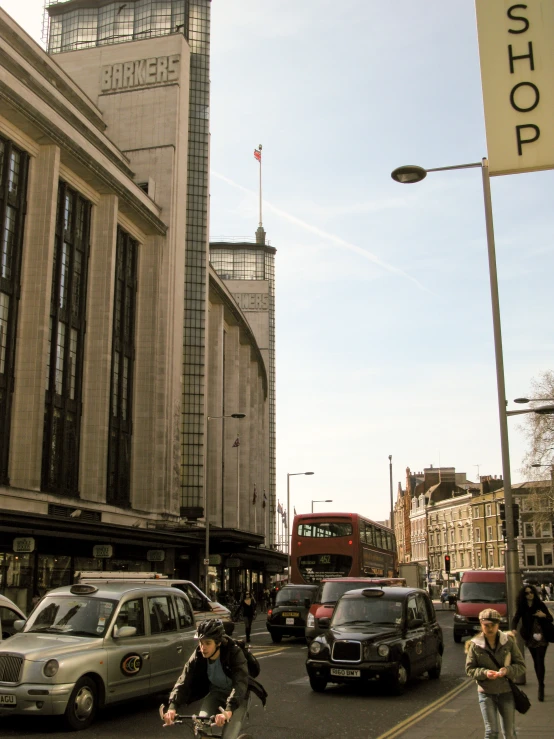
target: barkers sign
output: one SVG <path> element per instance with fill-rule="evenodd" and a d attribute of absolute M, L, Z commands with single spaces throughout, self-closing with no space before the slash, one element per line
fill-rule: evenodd
<path fill-rule="evenodd" d="M 554 2 L 550 0 L 529 0 L 523 3 L 515 3 L 509 0 L 476 0 L 476 10 L 489 168 L 491 175 L 509 174 L 554 168 L 554 35 Z"/>
<path fill-rule="evenodd" d="M 161 84 L 179 80 L 180 66 L 180 54 L 148 58 L 102 66 L 101 74 L 101 92 L 107 92 Z"/>
<path fill-rule="evenodd" d="M 233 296 L 241 309 L 247 311 L 267 311 L 269 308 L 269 298 L 268 294 L 260 293 L 234 293 Z"/>

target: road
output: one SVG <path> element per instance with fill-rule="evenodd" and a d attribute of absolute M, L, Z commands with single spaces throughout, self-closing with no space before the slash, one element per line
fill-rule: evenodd
<path fill-rule="evenodd" d="M 257 739 L 289 739 L 293 736 L 300 736 L 304 739 L 335 739 L 354 736 L 377 739 L 385 732 L 458 686 L 465 680 L 464 665 L 464 647 L 454 643 L 452 632 L 453 611 L 443 610 L 439 604 L 436 611 L 444 633 L 445 650 L 441 679 L 435 682 L 423 677 L 411 682 L 402 697 L 389 696 L 377 683 L 362 690 L 347 686 L 329 686 L 323 694 L 311 691 L 305 670 L 306 646 L 303 640 L 283 639 L 281 644 L 273 644 L 266 630 L 263 614 L 259 615 L 252 632 L 253 651 L 259 659 L 262 670 L 259 678 L 270 695 L 265 711 L 255 698 L 248 731 Z M 152 698 L 107 709 L 101 713 L 92 727 L 79 735 L 84 739 L 147 739 L 193 736 L 188 730 L 180 726 L 163 729 L 157 715 L 157 709 L 163 697 Z M 12 716 L 0 719 L 0 733 L 3 739 L 60 739 L 69 737 L 54 719 L 33 719 Z M 239 624 L 234 635 L 243 635 L 243 627 Z"/>

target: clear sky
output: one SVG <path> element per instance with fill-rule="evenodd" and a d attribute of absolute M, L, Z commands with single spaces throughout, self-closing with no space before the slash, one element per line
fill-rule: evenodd
<path fill-rule="evenodd" d="M 258 224 L 258 167 L 252 149 L 263 144 L 263 223 L 276 254 L 277 418 L 277 495 L 285 503 L 287 474 L 312 470 L 315 476 L 291 478 L 291 508 L 309 512 L 312 500 L 332 499 L 334 503 L 315 503 L 315 510 L 353 510 L 379 520 L 389 512 L 389 454 L 393 457 L 394 493 L 408 466 L 415 472 L 427 466 L 453 466 L 471 478 L 502 473 L 489 278 L 480 169 L 430 174 L 420 185 L 402 186 L 391 180 L 390 171 L 401 164 L 418 164 L 428 168 L 481 161 L 486 149 L 474 5 L 473 0 L 212 0 L 211 125 L 211 238 L 253 237 Z M 553 367 L 552 278 L 554 271 L 554 171 L 493 178 L 492 187 L 507 395 L 510 401 L 529 392 L 531 378 Z M 36 39 L 41 40 L 42 4 L 36 0 L 2 0 L 2 7 Z M 509 419 L 512 481 L 518 483 L 525 444 L 518 418 Z"/>

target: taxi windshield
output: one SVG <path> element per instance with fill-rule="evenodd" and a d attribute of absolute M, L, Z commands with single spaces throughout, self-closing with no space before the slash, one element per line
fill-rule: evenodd
<path fill-rule="evenodd" d="M 72 596 L 52 595 L 44 598 L 30 617 L 25 626 L 24 632 L 59 634 L 97 638 L 103 638 L 115 609 L 116 601 L 102 599 L 85 596 Z"/>
<path fill-rule="evenodd" d="M 363 597 L 358 599 L 341 599 L 338 603 L 333 614 L 331 626 L 336 627 L 351 624 L 400 625 L 402 618 L 402 603 L 397 601 Z"/>

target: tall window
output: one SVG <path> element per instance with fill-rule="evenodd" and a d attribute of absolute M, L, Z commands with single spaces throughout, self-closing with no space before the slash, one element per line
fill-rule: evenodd
<path fill-rule="evenodd" d="M 132 424 L 131 406 L 134 353 L 135 300 L 137 283 L 137 243 L 126 233 L 118 227 L 117 242 L 114 307 L 110 412 L 108 456 L 107 502 L 119 505 L 130 505 L 130 467 Z"/>
<path fill-rule="evenodd" d="M 81 393 L 83 349 L 85 329 L 86 292 L 91 205 L 61 180 L 58 191 L 58 200 L 50 314 L 49 347 L 47 364 L 45 413 L 42 468 L 42 490 L 73 496 L 78 496 L 78 473 L 80 422 L 82 400 Z"/>
<path fill-rule="evenodd" d="M 14 359 L 17 313 L 23 233 L 27 183 L 28 156 L 14 146 L 11 142 L 0 137 L 0 484 L 8 484 L 8 460 L 10 429 L 11 405 L 14 380 Z"/>

